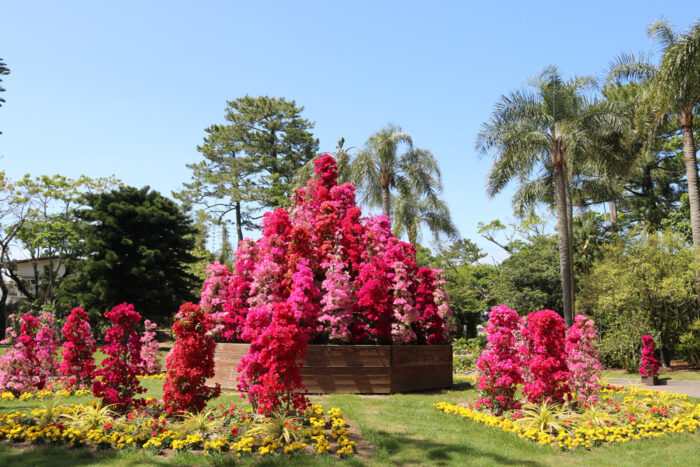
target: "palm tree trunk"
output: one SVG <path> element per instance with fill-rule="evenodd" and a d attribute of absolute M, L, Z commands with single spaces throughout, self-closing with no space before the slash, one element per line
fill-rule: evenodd
<path fill-rule="evenodd" d="M 695 143 L 692 125 L 692 109 L 681 118 L 681 126 L 683 135 L 684 155 L 687 179 L 690 210 L 690 217 L 693 245 L 696 251 L 696 255 L 700 253 L 700 188 L 698 179 L 698 175 Z M 696 273 L 696 293 L 700 304 L 700 269 Z"/>
<path fill-rule="evenodd" d="M 389 186 L 385 186 L 387 187 L 382 187 L 382 206 L 383 214 L 389 218 L 391 218 L 391 204 L 390 191 Z"/>
<path fill-rule="evenodd" d="M 570 246 L 570 234 L 567 221 L 568 217 L 567 200 L 566 175 L 564 167 L 557 164 L 554 168 L 555 175 L 556 195 L 557 227 L 561 281 L 563 298 L 563 311 L 565 322 L 567 327 L 571 326 L 573 322 L 573 315 L 572 278 L 569 250 Z"/>
<path fill-rule="evenodd" d="M 568 254 L 569 260 L 569 273 L 571 278 L 570 283 L 570 289 L 572 305 L 572 323 L 566 325 L 570 327 L 573 323 L 573 315 L 575 307 L 575 276 L 573 270 L 574 265 L 573 252 L 574 237 L 573 228 L 573 205 L 570 185 L 568 181 L 568 175 L 565 169 L 564 174 L 566 178 L 565 182 L 567 197 L 567 224 L 569 236 Z"/>

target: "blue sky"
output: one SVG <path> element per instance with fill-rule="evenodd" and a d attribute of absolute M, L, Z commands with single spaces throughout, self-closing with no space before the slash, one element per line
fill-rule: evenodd
<path fill-rule="evenodd" d="M 321 150 L 332 151 L 342 135 L 350 146 L 361 146 L 369 135 L 389 122 L 401 125 L 419 147 L 431 149 L 442 166 L 446 201 L 463 236 L 478 241 L 491 255 L 502 258 L 502 252 L 477 236 L 477 222 L 511 217 L 510 191 L 489 200 L 485 192 L 485 179 L 491 160 L 478 158 L 473 147 L 480 126 L 501 94 L 519 87 L 548 64 L 558 65 L 564 75 L 601 75 L 611 59 L 624 50 L 652 50 L 654 46 L 644 32 L 650 21 L 665 15 L 682 31 L 700 14 L 697 2 L 685 1 L 528 2 L 290 1 L 271 2 L 157 1 L 63 2 L 5 1 L 1 9 L 0 54 L 13 72 L 4 79 L 6 105 L 0 106 L 0 167 L 15 179 L 25 173 L 103 176 L 114 174 L 129 185 L 148 185 L 168 195 L 191 177 L 184 164 L 200 160 L 195 147 L 201 143 L 205 127 L 223 121 L 225 102 L 247 94 L 286 97 L 305 107 L 304 116 L 315 122 Z"/>

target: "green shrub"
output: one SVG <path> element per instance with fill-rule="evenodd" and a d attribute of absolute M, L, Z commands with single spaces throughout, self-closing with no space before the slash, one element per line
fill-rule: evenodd
<path fill-rule="evenodd" d="M 692 323 L 687 332 L 680 336 L 677 348 L 679 352 L 687 362 L 697 367 L 700 367 L 700 319 L 697 319 Z"/>
<path fill-rule="evenodd" d="M 477 359 L 478 359 L 486 344 L 485 336 L 480 336 L 468 339 L 464 338 L 458 338 L 453 341 L 453 371 L 456 373 L 466 372 L 474 367 Z"/>

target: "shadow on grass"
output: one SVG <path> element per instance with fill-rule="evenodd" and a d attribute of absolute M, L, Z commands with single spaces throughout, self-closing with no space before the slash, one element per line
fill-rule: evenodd
<path fill-rule="evenodd" d="M 370 437 L 379 452 L 379 457 L 382 457 L 381 451 L 385 451 L 390 457 L 399 454 L 407 445 L 424 453 L 425 458 L 429 460 L 431 465 L 455 465 L 459 464 L 468 465 L 471 461 L 486 460 L 488 464 L 497 465 L 513 465 L 537 467 L 545 465 L 537 462 L 528 461 L 471 447 L 467 444 L 451 444 L 441 443 L 436 440 L 431 441 L 407 437 L 380 430 L 372 430 Z M 403 465 L 404 459 L 389 459 L 385 460 L 394 465 Z"/>
<path fill-rule="evenodd" d="M 469 382 L 455 382 L 450 389 L 450 390 L 457 391 L 461 391 L 470 390 L 474 388 L 473 384 Z"/>
<path fill-rule="evenodd" d="M 2 445 L 0 449 L 0 466 L 7 467 L 21 466 L 46 467 L 72 466 L 91 465 L 104 462 L 108 463 L 111 461 L 120 465 L 149 465 L 158 466 L 171 464 L 167 462 L 161 462 L 152 457 L 147 458 L 117 459 L 121 453 L 116 451 L 108 450 L 95 452 L 88 449 L 71 449 L 59 446 L 12 446 Z"/>

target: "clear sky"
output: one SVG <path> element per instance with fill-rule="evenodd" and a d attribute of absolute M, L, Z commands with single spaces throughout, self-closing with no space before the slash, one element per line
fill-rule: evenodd
<path fill-rule="evenodd" d="M 477 222 L 511 217 L 510 191 L 489 200 L 485 192 L 485 178 L 491 161 L 478 159 L 473 148 L 477 132 L 501 94 L 518 87 L 549 64 L 558 65 L 564 75 L 602 75 L 610 60 L 623 50 L 651 50 L 654 46 L 644 32 L 651 21 L 664 15 L 683 31 L 700 15 L 698 1 L 627 1 L 549 2 L 493 1 L 486 2 L 338 1 L 221 2 L 209 1 L 5 1 L 0 5 L 0 54 L 12 71 L 3 79 L 5 104 L 0 109 L 0 165 L 13 179 L 27 173 L 102 176 L 113 174 L 131 186 L 149 185 L 167 195 L 191 177 L 185 164 L 201 159 L 195 147 L 202 142 L 204 127 L 223 121 L 225 102 L 247 94 L 286 97 L 305 107 L 304 116 L 317 124 L 314 130 L 323 151 L 332 151 L 341 135 L 349 146 L 361 146 L 370 134 L 392 121 L 411 134 L 417 146 L 432 149 L 443 170 L 446 199 L 462 235 L 477 241 L 491 254 L 501 258 L 503 254 L 476 235 Z"/>

